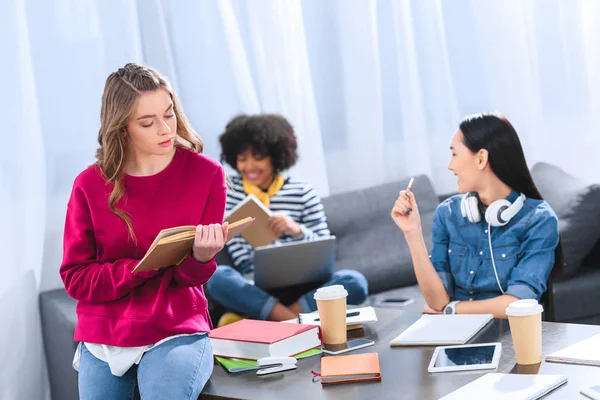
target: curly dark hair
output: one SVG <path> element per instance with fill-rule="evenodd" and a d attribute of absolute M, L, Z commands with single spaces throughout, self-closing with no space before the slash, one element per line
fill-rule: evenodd
<path fill-rule="evenodd" d="M 221 160 L 237 170 L 237 157 L 249 149 L 255 154 L 265 157 L 270 157 L 273 165 L 273 169 L 278 173 L 291 168 L 298 160 L 296 137 L 292 126 L 283 116 L 275 114 L 260 114 L 258 115 L 239 115 L 235 117 L 226 125 L 225 132 L 221 134 L 219 139 L 222 151 Z"/>

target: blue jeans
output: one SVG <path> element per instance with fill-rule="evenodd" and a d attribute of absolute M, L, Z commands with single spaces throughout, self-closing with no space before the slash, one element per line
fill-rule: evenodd
<path fill-rule="evenodd" d="M 212 374 L 213 364 L 212 349 L 208 335 L 195 335 L 176 338 L 167 341 L 152 349 L 144 354 L 139 364 L 132 367 L 121 377 L 112 375 L 108 364 L 92 355 L 86 347 L 82 344 L 79 368 L 79 395 L 81 400 L 110 399 L 148 399 L 197 399 L 205 384 Z"/>
<path fill-rule="evenodd" d="M 210 297 L 228 310 L 256 319 L 267 320 L 274 306 L 279 299 L 271 294 L 255 286 L 234 268 L 227 266 L 218 266 L 217 270 L 206 285 Z M 330 280 L 319 286 L 343 285 L 348 292 L 347 303 L 351 305 L 358 305 L 365 301 L 368 293 L 368 284 L 364 275 L 357 271 L 351 270 L 335 271 Z M 313 297 L 316 288 L 302 294 L 296 299 L 300 305 L 303 312 L 311 312 L 317 309 L 316 302 Z"/>

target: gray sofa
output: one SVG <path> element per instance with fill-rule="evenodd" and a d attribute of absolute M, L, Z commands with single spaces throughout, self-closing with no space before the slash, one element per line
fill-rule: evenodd
<path fill-rule="evenodd" d="M 546 305 L 546 319 L 554 321 L 600 325 L 600 254 L 600 185 L 583 181 L 550 164 L 538 163 L 532 169 L 532 175 L 542 195 L 558 216 L 564 260 L 562 273 L 553 274 L 544 298 Z"/>
<path fill-rule="evenodd" d="M 337 236 L 337 253 L 336 268 L 341 269 L 351 268 L 361 271 L 368 279 L 370 296 L 367 303 L 373 304 L 381 299 L 391 297 L 410 297 L 416 300 L 411 306 L 422 310 L 424 302 L 417 286 L 408 249 L 401 233 L 390 218 L 390 210 L 400 190 L 406 187 L 408 179 L 365 189 L 332 196 L 322 199 L 332 233 Z M 544 299 L 547 320 L 600 323 L 600 290 L 600 267 L 600 245 L 596 243 L 600 235 L 600 217 L 588 210 L 584 219 L 589 223 L 590 217 L 597 228 L 583 232 L 577 227 L 578 207 L 586 207 L 586 201 L 591 201 L 598 188 L 580 183 L 569 186 L 566 181 L 573 183 L 573 178 L 550 166 L 542 164 L 532 170 L 543 194 L 557 211 L 562 222 L 561 229 L 569 272 L 551 283 Z M 76 346 L 72 339 L 76 321 L 75 302 L 62 289 L 41 293 L 40 306 L 46 355 L 53 400 L 77 399 L 77 373 L 72 369 L 71 363 Z M 431 229 L 435 208 L 443 197 L 436 194 L 429 178 L 423 175 L 415 177 L 413 190 L 419 203 L 423 228 L 427 246 L 431 249 Z M 560 174 L 563 187 L 569 187 L 569 207 L 563 207 L 565 192 L 556 193 L 556 179 Z M 569 235 L 585 234 L 587 250 Z M 222 310 L 211 301 L 211 315 L 215 321 Z M 222 252 L 218 258 L 220 263 L 228 263 L 227 256 Z M 590 208 L 599 208 L 595 202 Z"/>

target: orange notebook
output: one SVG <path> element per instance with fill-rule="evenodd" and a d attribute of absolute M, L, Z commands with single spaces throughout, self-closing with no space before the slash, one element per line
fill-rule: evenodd
<path fill-rule="evenodd" d="M 322 385 L 345 383 L 363 381 L 381 381 L 381 374 L 378 353 L 366 353 L 362 354 L 339 356 L 329 356 L 321 358 L 321 381 Z"/>
<path fill-rule="evenodd" d="M 137 272 L 166 267 L 180 264 L 191 251 L 195 238 L 196 226 L 181 226 L 162 230 L 157 236 L 149 249 L 143 258 L 132 271 Z M 255 220 L 252 218 L 245 218 L 229 224 L 227 242 L 247 228 Z"/>

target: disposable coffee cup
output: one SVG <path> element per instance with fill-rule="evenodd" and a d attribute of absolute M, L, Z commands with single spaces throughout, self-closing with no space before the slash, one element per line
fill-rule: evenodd
<path fill-rule="evenodd" d="M 541 319 L 543 308 L 536 300 L 520 300 L 510 304 L 506 309 L 506 313 L 508 317 L 515 355 L 517 364 L 524 365 L 531 365 L 540 363 L 542 360 L 542 323 Z"/>
<path fill-rule="evenodd" d="M 347 342 L 346 305 L 347 292 L 343 285 L 334 285 L 320 288 L 313 294 L 317 304 L 324 344 L 341 344 Z"/>

